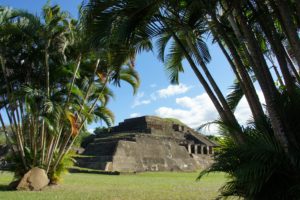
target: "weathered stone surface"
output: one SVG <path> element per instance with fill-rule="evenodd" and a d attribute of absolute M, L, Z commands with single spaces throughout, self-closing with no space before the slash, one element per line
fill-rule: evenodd
<path fill-rule="evenodd" d="M 163 140 L 159 140 L 152 138 L 142 137 L 138 138 L 136 142 L 120 141 L 118 145 L 117 149 L 113 158 L 113 171 L 124 171 L 128 172 L 133 171 L 193 171 L 197 169 L 195 160 L 191 158 L 184 147 L 179 145 L 173 141 L 168 140 L 164 139 Z"/>
<path fill-rule="evenodd" d="M 19 183 L 16 189 L 19 190 L 25 190 L 38 191 L 42 189 L 48 185 L 49 184 L 49 180 L 45 171 L 45 170 L 35 167 L 28 171 L 23 177 Z"/>
<path fill-rule="evenodd" d="M 193 154 L 193 156 L 194 160 L 198 163 L 197 164 L 200 168 L 201 169 L 205 169 L 212 165 L 214 161 L 213 156 L 211 155 L 199 155 Z"/>
<path fill-rule="evenodd" d="M 92 142 L 88 143 L 83 153 L 86 157 L 77 158 L 77 162 L 79 167 L 110 171 L 130 172 L 149 171 L 192 171 L 208 167 L 213 161 L 211 154 L 213 154 L 213 147 L 217 145 L 202 135 L 190 128 L 180 123 L 151 116 L 145 116 L 126 120 L 115 127 L 113 127 L 111 132 L 107 132 L 98 135 L 93 138 Z"/>

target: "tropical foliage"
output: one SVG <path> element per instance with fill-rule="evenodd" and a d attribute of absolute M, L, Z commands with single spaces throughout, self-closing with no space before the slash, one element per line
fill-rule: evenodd
<path fill-rule="evenodd" d="M 186 60 L 213 103 L 220 116 L 218 123 L 221 131 L 225 138 L 216 157 L 217 162 L 207 171 L 224 171 L 230 174 L 233 180 L 224 187 L 223 196 L 235 195 L 249 199 L 299 199 L 300 161 L 300 123 L 298 115 L 300 110 L 299 76 L 300 58 L 300 40 L 299 36 L 300 20 L 300 2 L 293 0 L 90 0 L 84 7 L 86 29 L 91 32 L 94 43 L 105 44 L 120 43 L 141 50 L 137 44 L 154 43 L 158 51 L 158 58 L 164 62 L 172 83 L 179 83 L 179 73 L 184 71 L 182 61 Z M 221 92 L 207 65 L 211 59 L 204 37 L 210 35 L 214 42 L 218 44 L 235 75 L 233 90 L 227 97 Z M 244 95 L 247 100 L 253 116 L 253 123 L 246 125 L 239 124 L 234 114 L 235 109 L 239 101 Z M 258 84 L 265 98 L 265 112 L 259 100 L 254 82 Z"/>
<path fill-rule="evenodd" d="M 70 156 L 68 154 L 72 146 L 81 133 L 86 131 L 86 125 L 92 122 L 102 120 L 109 126 L 113 123 L 114 115 L 106 106 L 113 94 L 109 88 L 111 83 L 120 86 L 121 79 L 132 85 L 135 92 L 139 84 L 139 78 L 133 66 L 134 61 L 132 52 L 126 51 L 115 51 L 111 48 L 92 48 L 83 30 L 81 22 L 73 19 L 65 12 L 61 11 L 59 6 L 47 4 L 43 9 L 43 15 L 39 17 L 24 11 L 5 8 L 0 8 L 0 59 L 1 63 L 0 80 L 0 113 L 1 129 L 5 134 L 7 144 L 11 147 L 12 157 L 15 163 L 15 170 L 17 175 L 22 175 L 30 169 L 37 166 L 45 169 L 52 182 L 56 182 Z M 12 131 L 7 131 L 9 126 Z"/>

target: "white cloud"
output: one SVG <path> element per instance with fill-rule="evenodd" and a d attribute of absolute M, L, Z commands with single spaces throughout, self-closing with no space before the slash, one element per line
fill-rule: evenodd
<path fill-rule="evenodd" d="M 182 108 L 176 109 L 168 107 L 161 107 L 155 110 L 156 115 L 163 117 L 167 117 L 176 118 L 180 120 L 192 128 L 196 128 L 208 122 L 218 119 L 218 114 L 213 104 L 207 94 L 204 93 L 195 97 L 188 97 L 176 98 L 176 103 Z M 241 124 L 245 124 L 250 119 L 251 115 L 250 109 L 246 100 L 244 97 L 239 104 L 236 110 L 235 114 L 238 120 Z M 210 134 L 217 134 L 217 126 L 211 125 L 208 130 L 205 130 Z M 257 92 L 262 102 L 264 103 L 262 92 Z"/>
<path fill-rule="evenodd" d="M 197 96 L 193 98 L 189 97 L 176 98 L 176 103 L 183 108 L 179 109 L 175 109 L 166 107 L 162 107 L 158 108 L 155 112 L 158 116 L 165 117 L 169 117 L 176 118 L 180 120 L 193 128 L 199 127 L 200 125 L 213 120 L 217 118 L 218 114 L 206 93 Z"/>
<path fill-rule="evenodd" d="M 250 118 L 251 120 L 251 111 L 249 107 L 248 103 L 245 97 L 243 97 L 237 107 L 235 113 L 236 118 L 237 118 L 240 123 L 240 124 L 245 125 Z M 257 93 L 261 103 L 264 104 L 265 104 L 265 100 L 262 92 L 261 91 L 257 91 Z"/>
<path fill-rule="evenodd" d="M 144 100 L 142 99 L 144 96 L 144 92 L 140 92 L 142 93 L 138 93 L 134 99 L 134 101 L 131 107 L 134 108 L 141 105 L 145 105 L 151 103 L 151 100 L 145 99 Z"/>
<path fill-rule="evenodd" d="M 142 92 L 139 93 L 135 96 L 134 101 L 131 107 L 134 108 L 141 105 L 146 105 L 161 98 L 165 98 L 176 95 L 185 93 L 193 86 L 187 86 L 184 84 L 181 84 L 177 85 L 170 85 L 166 88 L 158 90 L 148 95 L 148 98 L 145 98 L 145 94 L 146 93 Z M 154 87 L 158 86 L 155 84 L 153 84 L 149 87 Z"/>
<path fill-rule="evenodd" d="M 132 113 L 131 115 L 130 113 L 130 118 L 133 118 L 141 116 L 141 114 L 139 113 Z"/>
<path fill-rule="evenodd" d="M 154 101 L 158 100 L 157 99 L 157 95 L 154 93 L 153 92 L 150 96 L 150 98 Z"/>
<path fill-rule="evenodd" d="M 162 98 L 166 98 L 172 96 L 180 94 L 183 94 L 187 92 L 191 87 L 189 87 L 184 84 L 181 84 L 177 85 L 169 85 L 168 87 L 157 91 L 158 97 Z"/>
<path fill-rule="evenodd" d="M 92 128 L 88 129 L 88 132 L 90 133 L 94 133 L 95 128 Z"/>

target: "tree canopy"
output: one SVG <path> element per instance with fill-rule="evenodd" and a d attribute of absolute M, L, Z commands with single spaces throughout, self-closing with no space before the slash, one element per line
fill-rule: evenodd
<path fill-rule="evenodd" d="M 137 43 L 144 41 L 149 41 L 155 45 L 158 50 L 158 58 L 163 62 L 170 75 L 170 83 L 179 83 L 178 74 L 184 71 L 182 63 L 185 59 L 214 105 L 219 115 L 220 119 L 214 122 L 219 126 L 220 131 L 225 138 L 216 157 L 216 163 L 205 172 L 216 171 L 224 171 L 232 175 L 232 180 L 225 185 L 222 191 L 224 197 L 233 195 L 253 199 L 299 199 L 299 178 L 300 126 L 298 114 L 300 110 L 299 91 L 300 40 L 299 36 L 300 20 L 300 1 L 288 0 L 164 0 L 91 0 L 82 8 L 86 14 L 85 28 L 90 31 L 95 42 L 109 44 L 125 41 L 125 45 L 134 48 Z M 208 46 L 203 38 L 207 33 L 211 35 L 222 51 L 235 75 L 231 93 L 226 97 L 219 88 L 207 65 L 211 59 Z M 246 126 L 240 125 L 233 112 L 243 96 L 247 99 L 253 117 Z M 265 112 L 260 102 L 254 85 L 259 84 L 266 102 Z"/>

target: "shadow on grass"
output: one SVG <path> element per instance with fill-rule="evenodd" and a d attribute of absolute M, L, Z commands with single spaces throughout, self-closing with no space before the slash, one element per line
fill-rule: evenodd
<path fill-rule="evenodd" d="M 9 186 L 9 185 L 0 184 L 0 191 L 10 191 L 11 189 Z"/>

